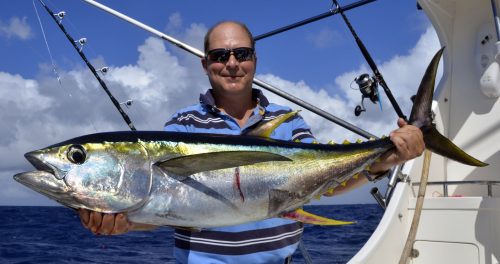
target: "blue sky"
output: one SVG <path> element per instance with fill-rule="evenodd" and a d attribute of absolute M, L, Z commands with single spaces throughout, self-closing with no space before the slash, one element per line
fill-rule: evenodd
<path fill-rule="evenodd" d="M 54 203 L 13 181 L 12 174 L 33 169 L 22 156 L 26 152 L 83 134 L 116 130 L 127 130 L 127 127 L 71 45 L 39 3 L 35 2 L 53 59 L 49 56 L 32 0 L 3 1 L 0 5 L 0 121 L 2 125 L 0 132 L 0 183 L 3 189 L 0 195 L 0 204 L 50 205 Z M 78 0 L 52 0 L 44 2 L 55 12 L 67 11 L 63 23 L 73 38 L 88 38 L 83 50 L 96 68 L 108 66 L 111 71 L 102 77 L 119 101 L 133 100 L 133 106 L 125 109 L 139 130 L 160 130 L 165 121 L 177 108 L 196 103 L 199 93 L 209 87 L 198 58 L 154 37 L 149 33 Z M 383 97 L 383 111 L 366 101 L 368 111 L 356 119 L 352 111 L 360 100 L 360 93 L 350 88 L 353 79 L 361 73 L 370 72 L 350 33 L 340 16 L 336 15 L 257 42 L 258 65 L 257 74 L 258 78 L 307 101 L 376 135 L 386 134 L 396 127 L 396 116 L 387 100 Z M 438 40 L 423 11 L 417 10 L 415 1 L 397 1 L 379 0 L 347 12 L 347 16 L 370 52 L 405 113 L 409 113 L 409 97 L 415 92 L 425 67 L 439 47 Z M 232 19 L 246 23 L 255 36 L 283 26 L 326 12 L 332 7 L 330 1 L 297 0 L 293 1 L 158 1 L 107 0 L 102 3 L 192 46 L 201 48 L 203 35 L 211 25 L 222 20 Z M 341 141 L 345 138 L 356 139 L 353 134 L 305 110 L 302 114 L 322 143 L 330 139 Z M 373 202 L 367 191 L 374 185 L 370 184 L 359 190 L 343 196 L 321 200 L 321 203 L 360 203 Z M 267 92 L 274 102 L 300 108 Z M 57 81 L 52 65 L 56 66 L 61 82 Z M 341 5 L 352 3 L 343 1 Z"/>

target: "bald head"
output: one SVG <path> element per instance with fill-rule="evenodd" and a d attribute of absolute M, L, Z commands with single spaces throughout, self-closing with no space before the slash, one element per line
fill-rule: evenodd
<path fill-rule="evenodd" d="M 209 29 L 206 34 L 204 40 L 204 50 L 205 54 L 211 49 L 210 44 L 212 40 L 211 39 L 212 33 L 216 30 L 220 29 L 224 27 L 228 27 L 234 26 L 238 27 L 243 31 L 245 32 L 249 39 L 251 44 L 251 48 L 255 48 L 255 42 L 253 36 L 245 24 L 235 21 L 223 21 L 216 24 Z"/>

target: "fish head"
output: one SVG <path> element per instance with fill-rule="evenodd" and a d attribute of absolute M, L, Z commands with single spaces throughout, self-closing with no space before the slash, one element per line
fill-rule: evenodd
<path fill-rule="evenodd" d="M 36 171 L 21 173 L 14 176 L 17 181 L 38 192 L 60 203 L 73 208 L 83 208 L 101 212 L 112 213 L 128 211 L 139 207 L 148 197 L 152 184 L 151 165 L 147 151 L 140 142 L 129 142 L 75 143 L 69 142 L 65 144 L 59 144 L 43 149 L 30 152 L 25 154 L 26 159 L 37 169 Z"/>

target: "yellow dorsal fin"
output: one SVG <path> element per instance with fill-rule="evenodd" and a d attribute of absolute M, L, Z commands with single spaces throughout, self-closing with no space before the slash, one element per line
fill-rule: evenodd
<path fill-rule="evenodd" d="M 323 217 L 306 212 L 302 209 L 299 208 L 294 211 L 288 212 L 281 215 L 280 217 L 289 219 L 297 221 L 308 224 L 321 225 L 343 225 L 352 224 L 355 222 L 341 221 L 340 221 Z"/>
<path fill-rule="evenodd" d="M 258 126 L 252 130 L 247 133 L 246 134 L 246 135 L 263 137 L 268 138 L 269 138 L 271 134 L 277 127 L 290 118 L 298 114 L 299 110 L 295 111 L 294 111 L 281 115 L 270 121 Z"/>

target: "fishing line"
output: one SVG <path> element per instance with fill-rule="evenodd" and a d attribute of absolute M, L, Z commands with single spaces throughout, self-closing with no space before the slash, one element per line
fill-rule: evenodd
<path fill-rule="evenodd" d="M 68 33 L 62 23 L 62 20 L 66 12 L 60 12 L 56 14 L 41 0 L 39 0 L 40 4 L 44 7 L 47 12 L 57 25 L 64 34 L 68 40 L 76 50 L 94 76 L 97 80 L 112 102 L 115 107 L 119 112 L 123 119 L 132 131 L 135 131 L 136 129 L 129 117 L 123 110 L 120 104 L 112 94 L 107 87 L 106 83 L 102 80 L 94 67 L 88 60 L 86 56 L 82 50 L 86 42 L 86 38 L 81 38 L 78 40 L 73 39 Z"/>
<path fill-rule="evenodd" d="M 50 49 L 43 25 L 37 9 L 36 5 L 34 0 L 32 2 L 42 33 L 44 40 L 52 65 L 52 69 L 54 73 L 55 74 L 60 87 L 64 90 L 66 90 L 67 94 L 70 98 L 73 98 L 72 94 L 69 88 L 65 88 L 63 84 L 62 83 L 62 79 L 57 69 L 54 58 L 53 59 L 52 53 Z M 91 125 L 95 132 L 97 132 L 98 131 L 95 125 L 91 119 L 87 120 L 89 121 Z"/>
<path fill-rule="evenodd" d="M 52 69 L 54 73 L 55 74 L 59 84 L 61 87 L 62 88 L 61 78 L 58 72 L 48 43 L 43 26 L 38 12 L 35 4 L 35 0 L 32 1 L 32 2 L 42 33 L 45 44 L 49 54 L 52 65 Z M 72 97 L 71 93 L 68 91 L 69 96 Z"/>

